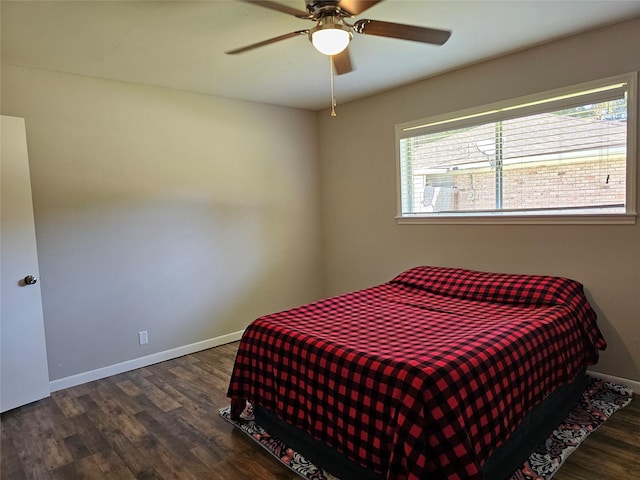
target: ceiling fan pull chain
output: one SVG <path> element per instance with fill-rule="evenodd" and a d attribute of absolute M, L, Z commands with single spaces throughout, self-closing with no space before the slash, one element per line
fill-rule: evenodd
<path fill-rule="evenodd" d="M 335 108 L 336 104 L 334 92 L 334 67 L 333 56 L 329 56 L 330 69 L 330 73 L 331 95 L 331 116 L 334 117 L 336 116 Z"/>

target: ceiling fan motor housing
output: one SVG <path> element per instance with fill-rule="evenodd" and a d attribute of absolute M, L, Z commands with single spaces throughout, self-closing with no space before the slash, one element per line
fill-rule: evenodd
<path fill-rule="evenodd" d="M 340 7 L 338 0 L 306 0 L 307 9 L 313 19 L 319 20 L 325 17 L 332 17 L 345 18 L 352 17 L 353 15 Z"/>

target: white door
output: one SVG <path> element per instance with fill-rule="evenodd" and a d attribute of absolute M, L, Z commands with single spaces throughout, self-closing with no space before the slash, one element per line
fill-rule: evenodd
<path fill-rule="evenodd" d="M 6 411 L 50 395 L 48 370 L 37 254 L 24 118 L 1 116 L 0 193 L 1 227 L 0 250 L 0 411 Z"/>

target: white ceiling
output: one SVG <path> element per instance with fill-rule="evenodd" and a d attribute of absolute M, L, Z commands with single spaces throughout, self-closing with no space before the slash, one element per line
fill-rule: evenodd
<path fill-rule="evenodd" d="M 316 52 L 305 36 L 296 37 L 239 55 L 225 55 L 225 51 L 297 30 L 311 28 L 313 23 L 254 5 L 231 0 L 200 1 L 2 1 L 2 62 L 6 64 L 71 73 L 314 110 L 328 108 L 330 100 L 329 59 Z M 350 49 L 355 71 L 335 78 L 336 96 L 339 104 L 446 71 L 582 31 L 640 16 L 640 0 L 502 1 L 477 1 L 386 0 L 357 17 L 445 29 L 454 32 L 448 42 L 440 47 L 401 40 L 354 34 Z M 280 1 L 299 10 L 305 10 L 304 0 Z"/>

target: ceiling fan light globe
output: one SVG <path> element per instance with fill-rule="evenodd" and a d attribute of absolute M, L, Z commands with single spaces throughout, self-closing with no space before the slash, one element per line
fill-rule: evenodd
<path fill-rule="evenodd" d="M 321 53 L 325 55 L 335 55 L 346 49 L 349 44 L 351 39 L 351 35 L 349 31 L 341 28 L 325 28 L 321 29 L 317 29 L 311 33 L 311 40 L 315 48 Z"/>

